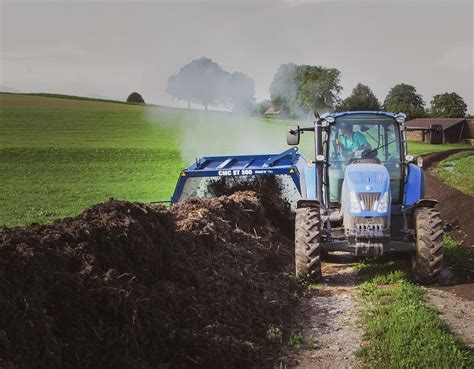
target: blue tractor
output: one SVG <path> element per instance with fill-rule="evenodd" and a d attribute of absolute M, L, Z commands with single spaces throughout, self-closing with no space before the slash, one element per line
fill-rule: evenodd
<path fill-rule="evenodd" d="M 214 177 L 226 177 L 233 180 L 267 175 L 278 176 L 284 184 L 289 202 L 293 203 L 295 210 L 295 272 L 297 276 L 317 280 L 321 278 L 321 255 L 331 251 L 344 251 L 367 257 L 378 257 L 387 252 L 406 252 L 411 254 L 414 277 L 421 283 L 434 283 L 440 275 L 443 257 L 443 223 L 435 200 L 425 199 L 425 177 L 422 168 L 413 162 L 413 157 L 407 154 L 406 132 L 413 129 L 405 126 L 406 115 L 384 112 L 362 112 L 358 111 L 321 115 L 313 114 L 311 127 L 289 126 L 287 136 L 288 145 L 299 145 L 301 133 L 310 132 L 314 135 L 315 161 L 308 162 L 295 147 L 280 154 L 211 157 L 202 158 L 181 172 L 171 203 L 191 197 L 206 196 L 206 186 Z M 443 133 L 438 126 L 432 126 L 430 135 L 432 143 L 441 143 Z"/>

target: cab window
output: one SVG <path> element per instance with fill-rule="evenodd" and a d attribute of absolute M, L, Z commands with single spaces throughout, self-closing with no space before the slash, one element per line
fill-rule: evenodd
<path fill-rule="evenodd" d="M 338 117 L 330 129 L 328 155 L 330 164 L 329 173 L 330 202 L 340 202 L 342 183 L 344 176 L 344 169 L 352 160 L 360 158 L 371 158 L 378 159 L 387 169 L 390 175 L 392 198 L 392 202 L 398 202 L 400 195 L 401 168 L 400 147 L 400 133 L 397 124 L 393 118 L 387 116 L 371 114 L 353 114 Z"/>

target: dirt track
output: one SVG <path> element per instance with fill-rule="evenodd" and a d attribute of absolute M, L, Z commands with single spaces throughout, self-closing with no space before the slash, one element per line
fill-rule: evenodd
<path fill-rule="evenodd" d="M 300 311 L 300 316 L 302 317 L 305 337 L 311 337 L 315 342 L 317 349 L 312 349 L 299 352 L 295 356 L 297 363 L 295 367 L 301 369 L 321 368 L 330 369 L 351 368 L 356 365 L 354 354 L 361 344 L 361 330 L 357 325 L 357 313 L 360 308 L 354 297 L 357 285 L 356 274 L 352 257 L 342 253 L 334 253 L 322 265 L 323 281 L 313 292 L 311 297 L 303 301 Z"/>
<path fill-rule="evenodd" d="M 437 177 L 435 168 L 437 163 L 442 160 L 455 153 L 466 150 L 460 149 L 455 149 L 424 156 L 425 171 L 427 184 L 426 191 L 426 197 L 438 200 L 438 206 L 445 222 L 448 223 L 448 229 L 453 237 L 468 247 L 474 247 L 474 197 L 467 195 L 443 182 Z"/>

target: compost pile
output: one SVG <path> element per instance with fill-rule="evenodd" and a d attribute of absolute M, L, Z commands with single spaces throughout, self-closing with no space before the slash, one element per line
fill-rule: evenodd
<path fill-rule="evenodd" d="M 269 326 L 288 327 L 294 305 L 290 297 L 295 287 L 289 277 L 292 265 L 291 243 L 272 223 L 276 208 L 266 208 L 261 195 L 247 191 L 212 199 L 194 199 L 183 202 L 169 210 L 162 207 L 113 200 L 93 207 L 76 217 L 63 219 L 47 226 L 34 225 L 24 228 L 0 228 L 0 368 L 193 368 L 272 367 L 276 360 L 275 350 L 265 337 Z"/>

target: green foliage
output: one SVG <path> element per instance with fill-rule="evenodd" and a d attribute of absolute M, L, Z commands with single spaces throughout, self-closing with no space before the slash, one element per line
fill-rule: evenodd
<path fill-rule="evenodd" d="M 234 106 L 254 102 L 255 88 L 255 83 L 251 78 L 244 74 L 239 72 L 229 73 L 223 70 L 218 64 L 207 58 L 195 59 L 190 63 L 183 66 L 177 74 L 169 77 L 166 92 L 177 99 L 181 101 L 196 103 L 204 105 L 207 111 L 209 105 L 214 106 L 230 104 Z"/>
<path fill-rule="evenodd" d="M 340 72 L 336 69 L 317 66 L 289 64 L 282 64 L 278 69 L 272 81 L 270 88 L 271 99 L 274 105 L 280 107 L 288 115 L 294 117 L 302 114 L 304 111 L 313 110 L 321 112 L 335 109 L 334 108 L 339 101 L 339 94 L 342 89 L 340 85 Z"/>
<path fill-rule="evenodd" d="M 406 280 L 401 272 L 394 272 L 384 276 L 379 276 L 359 286 L 361 299 L 365 306 L 361 313 L 361 320 L 368 343 L 356 354 L 362 360 L 361 366 L 365 368 L 465 368 L 472 367 L 474 362 L 468 351 L 456 337 L 450 333 L 446 326 L 438 317 L 435 311 L 426 307 L 423 303 L 424 291 L 421 287 L 416 286 Z"/>
<path fill-rule="evenodd" d="M 355 270 L 358 271 L 359 276 L 367 278 L 368 277 L 374 277 L 380 275 L 384 275 L 391 272 L 396 272 L 400 270 L 409 270 L 408 259 L 387 260 L 383 258 L 381 259 L 365 259 L 356 263 Z"/>
<path fill-rule="evenodd" d="M 137 92 L 133 92 L 128 96 L 127 101 L 127 102 L 134 103 L 139 103 L 144 104 L 145 102 L 142 96 Z"/>
<path fill-rule="evenodd" d="M 269 341 L 273 343 L 277 343 L 281 344 L 282 342 L 282 332 L 280 328 L 271 326 L 267 331 L 266 336 Z"/>
<path fill-rule="evenodd" d="M 444 259 L 445 263 L 453 267 L 457 270 L 458 274 L 469 276 L 474 275 L 474 250 L 468 247 L 464 247 L 458 242 L 448 235 L 446 233 L 443 240 L 444 246 Z"/>
<path fill-rule="evenodd" d="M 407 84 L 401 83 L 391 88 L 384 102 L 384 110 L 396 113 L 401 112 L 405 113 L 409 119 L 427 116 L 424 109 L 425 103 L 421 95 L 417 94 L 415 87 Z"/>
<path fill-rule="evenodd" d="M 474 196 L 474 151 L 465 151 L 450 156 L 437 165 L 437 171 L 442 180 L 452 186 L 469 195 Z"/>
<path fill-rule="evenodd" d="M 334 68 L 327 68 L 316 66 L 302 65 L 297 68 L 296 80 L 298 87 L 298 102 L 300 106 L 307 110 L 313 110 L 322 113 L 331 110 L 333 110 L 339 101 L 339 95 L 342 89 L 340 85 L 340 72 Z"/>
<path fill-rule="evenodd" d="M 278 362 L 280 363 L 275 364 L 274 369 L 286 369 L 286 365 L 282 362 Z"/>
<path fill-rule="evenodd" d="M 447 93 L 439 94 L 434 96 L 431 102 L 431 117 L 448 118 L 461 118 L 466 116 L 467 108 L 466 104 L 461 96 L 454 92 L 450 93 L 446 92 Z"/>
<path fill-rule="evenodd" d="M 289 346 L 296 350 L 300 350 L 303 346 L 305 339 L 304 340 L 304 335 L 300 332 L 298 333 L 293 335 L 289 338 L 288 345 Z"/>
<path fill-rule="evenodd" d="M 260 116 L 261 116 L 272 106 L 272 102 L 269 100 L 265 100 L 261 102 L 257 104 L 256 103 L 255 113 Z"/>
<path fill-rule="evenodd" d="M 275 75 L 274 76 L 270 86 L 270 94 L 273 105 L 282 109 L 288 116 L 295 116 L 299 110 L 297 99 L 298 87 L 296 81 L 297 71 L 298 65 L 291 63 L 289 64 L 284 64 L 280 65 Z"/>
<path fill-rule="evenodd" d="M 337 107 L 336 111 L 378 111 L 382 109 L 378 100 L 372 91 L 368 86 L 358 83 L 352 91 L 351 95 L 342 101 L 342 103 Z"/>

